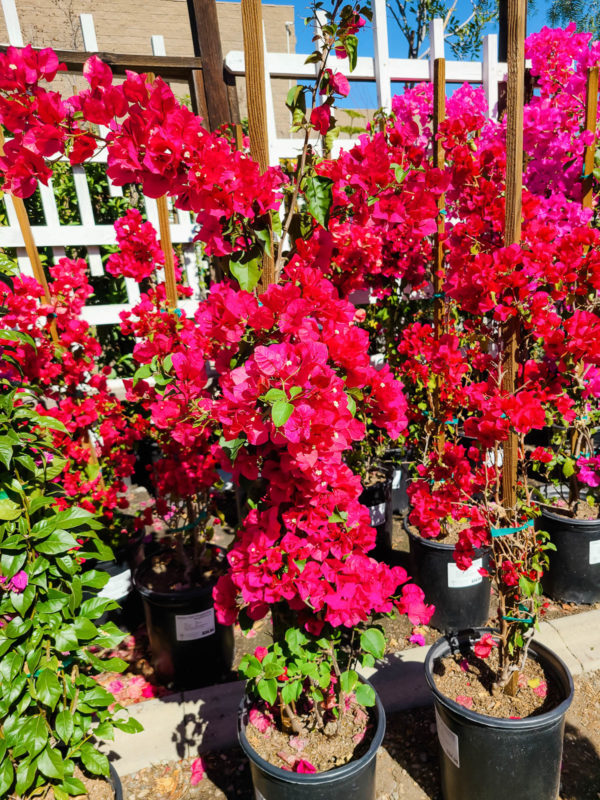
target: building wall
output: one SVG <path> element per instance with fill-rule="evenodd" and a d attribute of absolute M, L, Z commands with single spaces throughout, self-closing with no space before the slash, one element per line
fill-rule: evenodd
<path fill-rule="evenodd" d="M 51 46 L 60 49 L 84 49 L 79 20 L 79 13 L 92 13 L 99 50 L 131 54 L 152 54 L 151 36 L 159 34 L 164 37 L 166 53 L 179 56 L 193 55 L 193 46 L 186 0 L 89 0 L 15 0 L 24 41 L 38 47 Z M 290 5 L 263 4 L 263 15 L 268 51 L 275 52 L 295 52 L 294 7 Z M 217 11 L 223 54 L 231 50 L 243 50 L 243 42 L 240 4 L 235 2 L 217 2 Z M 278 136 L 286 136 L 289 132 L 289 113 L 284 105 L 289 84 L 288 80 L 276 79 L 272 81 Z M 238 94 L 241 118 L 247 116 L 245 81 L 238 78 Z M 9 43 L 3 14 L 0 12 L 0 43 Z M 70 91 L 80 83 L 76 80 L 63 78 L 61 82 L 70 84 L 57 87 L 64 91 Z M 187 94 L 187 85 L 171 84 L 178 97 Z M 288 34 L 285 22 L 291 22 Z"/>

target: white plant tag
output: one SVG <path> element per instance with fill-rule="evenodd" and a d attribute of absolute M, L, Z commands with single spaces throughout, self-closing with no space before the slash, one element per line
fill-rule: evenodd
<path fill-rule="evenodd" d="M 482 583 L 483 577 L 478 571 L 482 566 L 482 558 L 474 560 L 471 566 L 466 570 L 460 570 L 455 563 L 448 563 L 448 588 L 463 588 L 472 586 Z"/>
<path fill-rule="evenodd" d="M 458 768 L 460 768 L 459 747 L 459 740 L 457 735 L 452 732 L 440 716 L 437 707 L 435 711 L 437 731 L 439 742 L 444 752 L 451 762 Z"/>
<path fill-rule="evenodd" d="M 589 546 L 589 564 L 593 564 L 600 563 L 600 540 L 596 540 L 590 541 Z"/>
<path fill-rule="evenodd" d="M 126 569 L 125 571 L 109 578 L 106 584 L 98 594 L 98 597 L 105 599 L 118 600 L 126 596 L 131 591 L 131 569 Z"/>
<path fill-rule="evenodd" d="M 384 523 L 385 521 L 386 503 L 381 503 L 374 506 L 369 507 L 370 517 L 370 521 L 371 525 L 375 527 Z"/>
<path fill-rule="evenodd" d="M 398 489 L 401 487 L 402 471 L 399 467 L 393 471 L 392 484 L 392 489 Z"/>
<path fill-rule="evenodd" d="M 215 633 L 215 621 L 214 608 L 197 613 L 185 615 L 176 615 L 176 637 L 177 641 L 188 641 L 200 639 Z"/>

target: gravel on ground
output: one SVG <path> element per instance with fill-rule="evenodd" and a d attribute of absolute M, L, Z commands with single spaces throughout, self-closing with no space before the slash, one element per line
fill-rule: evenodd
<path fill-rule="evenodd" d="M 377 758 L 377 800 L 441 800 L 434 712 L 432 708 L 421 708 L 388 716 L 386 736 Z M 240 748 L 236 747 L 222 752 L 203 753 L 200 761 L 205 774 L 194 786 L 190 780 L 201 771 L 198 761 L 193 769 L 193 759 L 155 764 L 134 774 L 122 777 L 125 800 L 254 800 L 248 763 Z M 600 671 L 575 677 L 575 699 L 567 715 L 560 796 L 560 800 L 600 800 Z"/>

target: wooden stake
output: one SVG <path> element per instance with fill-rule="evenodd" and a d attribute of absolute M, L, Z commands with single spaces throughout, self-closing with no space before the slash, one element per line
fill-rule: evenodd
<path fill-rule="evenodd" d="M 241 0 L 242 23 L 245 57 L 246 84 L 248 113 L 248 123 L 251 155 L 258 163 L 263 173 L 269 165 L 268 131 L 267 124 L 265 70 L 261 0 Z M 263 269 L 259 289 L 261 293 L 271 284 L 276 282 L 274 259 L 266 254 L 263 258 Z"/>
<path fill-rule="evenodd" d="M 52 300 L 44 271 L 34 239 L 33 234 L 25 205 L 23 199 L 12 195 L 11 197 L 23 239 L 27 255 L 30 261 L 35 279 L 42 287 L 46 304 L 50 305 Z M 55 345 L 59 345 L 59 339 L 55 320 L 50 323 L 50 332 L 52 340 Z M 2 130 L 0 127 L 0 155 L 4 155 L 4 150 L 5 138 Z"/>
<path fill-rule="evenodd" d="M 156 199 L 159 222 L 160 245 L 163 252 L 165 261 L 164 268 L 166 297 L 168 306 L 173 309 L 177 307 L 177 290 L 173 252 L 170 225 L 169 214 L 167 202 L 167 194 Z M 147 80 L 150 85 L 155 81 L 155 75 L 151 72 L 147 72 Z"/>
<path fill-rule="evenodd" d="M 522 195 L 524 82 L 525 70 L 524 47 L 526 16 L 526 0 L 508 0 L 508 40 L 507 51 L 508 71 L 507 94 L 507 155 L 505 200 L 506 204 L 505 221 L 505 245 L 518 244 L 521 238 Z M 516 356 L 518 347 L 519 329 L 518 321 L 514 318 L 505 324 L 503 331 L 504 350 L 503 359 L 503 390 L 509 394 L 514 394 L 517 381 L 517 367 Z M 503 456 L 503 502 L 508 511 L 516 507 L 518 441 L 516 434 L 511 432 L 504 447 Z"/>
<path fill-rule="evenodd" d="M 174 260 L 171 236 L 169 214 L 167 202 L 167 196 L 165 195 L 157 199 L 157 205 L 159 221 L 160 239 L 160 243 L 165 257 L 164 272 L 167 304 L 174 310 L 177 306 L 177 291 Z"/>
<path fill-rule="evenodd" d="M 442 194 L 438 200 L 437 233 L 435 237 L 433 275 L 434 301 L 434 336 L 437 341 L 443 332 L 445 313 L 445 306 L 443 295 L 444 248 L 443 242 L 445 227 L 444 217 L 445 213 L 445 198 Z M 441 142 L 437 137 L 440 124 L 444 121 L 446 114 L 445 71 L 445 58 L 437 58 L 434 62 L 434 96 L 433 119 L 433 164 L 435 168 L 443 169 L 445 161 L 445 153 Z M 441 415 L 440 406 L 440 377 L 438 375 L 434 392 L 434 417 L 437 430 L 436 439 L 436 446 L 439 454 L 443 452 L 445 436 L 445 428 L 440 419 Z"/>
<path fill-rule="evenodd" d="M 230 111 L 228 88 L 224 73 L 224 61 L 222 51 L 216 4 L 215 0 L 188 0 L 188 9 L 195 55 L 202 57 L 202 72 L 209 126 L 211 131 L 232 121 Z"/>
<path fill-rule="evenodd" d="M 586 95 L 585 128 L 593 133 L 593 139 L 591 143 L 586 146 L 584 155 L 583 178 L 583 191 L 582 204 L 584 208 L 592 208 L 593 198 L 593 173 L 595 162 L 596 136 L 598 107 L 599 71 L 599 67 L 588 68 Z"/>

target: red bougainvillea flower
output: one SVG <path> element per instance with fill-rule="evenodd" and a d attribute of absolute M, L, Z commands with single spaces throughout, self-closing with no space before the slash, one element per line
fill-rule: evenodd
<path fill-rule="evenodd" d="M 473 645 L 473 651 L 478 658 L 484 659 L 488 658 L 492 650 L 497 644 L 490 633 L 486 633 Z"/>

